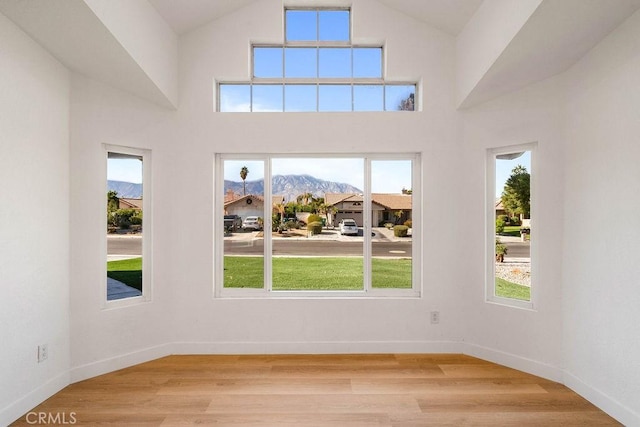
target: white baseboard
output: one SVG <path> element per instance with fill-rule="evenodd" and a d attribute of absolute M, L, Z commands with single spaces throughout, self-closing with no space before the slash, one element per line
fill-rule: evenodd
<path fill-rule="evenodd" d="M 370 341 L 354 342 L 339 341 L 337 342 L 219 342 L 215 343 L 183 342 L 174 344 L 174 354 L 343 354 L 366 353 L 458 353 L 462 352 L 463 347 L 461 343 L 447 341 L 429 342 L 403 341 Z"/>
<path fill-rule="evenodd" d="M 640 426 L 640 414 L 634 411 L 602 392 L 595 388 L 590 386 L 569 372 L 564 371 L 563 383 L 568 387 L 621 423 L 626 426 Z"/>
<path fill-rule="evenodd" d="M 560 368 L 531 359 L 505 352 L 469 343 L 465 343 L 465 347 L 464 354 L 476 357 L 495 363 L 534 375 L 553 381 L 562 383 L 563 379 L 563 372 Z"/>
<path fill-rule="evenodd" d="M 73 383 L 121 369 L 152 360 L 172 354 L 173 344 L 163 344 L 161 345 L 147 348 L 121 355 L 105 359 L 100 360 L 72 368 L 70 371 L 70 383 Z"/>
<path fill-rule="evenodd" d="M 20 398 L 6 407 L 0 410 L 0 425 L 8 425 L 13 422 L 48 398 L 64 388 L 69 384 L 69 373 L 66 371 L 49 380 L 34 390 Z"/>

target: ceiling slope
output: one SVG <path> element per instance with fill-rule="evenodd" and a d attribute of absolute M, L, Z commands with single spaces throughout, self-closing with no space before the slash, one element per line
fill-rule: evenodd
<path fill-rule="evenodd" d="M 20 27 L 31 37 L 71 70 L 133 94 L 167 108 L 175 108 L 177 104 L 177 93 L 173 94 L 165 93 L 138 62 L 94 12 L 83 0 L 0 0 L 0 11 Z"/>
<path fill-rule="evenodd" d="M 478 82 L 459 103 L 459 108 L 468 108 L 487 101 L 566 71 L 607 35 L 640 8 L 640 0 L 544 0 L 489 68 Z"/>

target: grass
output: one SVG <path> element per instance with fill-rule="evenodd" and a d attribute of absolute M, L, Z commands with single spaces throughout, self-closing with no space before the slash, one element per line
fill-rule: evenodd
<path fill-rule="evenodd" d="M 520 237 L 520 226 L 504 226 L 504 229 L 502 233 L 500 233 L 501 235 L 508 236 Z"/>
<path fill-rule="evenodd" d="M 530 301 L 530 288 L 526 286 L 521 285 L 496 277 L 495 280 L 495 292 L 496 296 L 515 299 L 521 300 Z"/>
<path fill-rule="evenodd" d="M 107 262 L 107 276 L 139 290 L 142 291 L 142 257 L 137 258 Z"/>
<path fill-rule="evenodd" d="M 363 258 L 351 257 L 273 257 L 272 261 L 273 277 L 273 290 L 363 290 Z M 226 256 L 224 260 L 224 288 L 263 288 L 263 257 L 248 257 Z M 372 259 L 372 284 L 374 288 L 411 288 L 411 259 Z"/>

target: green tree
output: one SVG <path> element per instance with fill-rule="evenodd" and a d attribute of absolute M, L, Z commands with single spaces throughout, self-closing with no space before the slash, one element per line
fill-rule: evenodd
<path fill-rule="evenodd" d="M 243 196 L 246 195 L 246 182 L 245 182 L 249 172 L 248 168 L 245 166 L 243 166 L 240 171 L 240 176 L 243 182 Z"/>
<path fill-rule="evenodd" d="M 530 217 L 530 174 L 524 166 L 518 164 L 512 171 L 511 175 L 506 182 L 501 197 L 502 203 L 506 211 L 512 215 L 520 215 L 524 218 Z"/>
<path fill-rule="evenodd" d="M 119 198 L 117 192 L 113 190 L 109 190 L 107 193 L 107 225 L 116 225 L 114 222 L 114 214 L 119 208 Z"/>

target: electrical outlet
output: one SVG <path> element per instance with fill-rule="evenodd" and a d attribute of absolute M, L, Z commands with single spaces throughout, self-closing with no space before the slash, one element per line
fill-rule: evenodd
<path fill-rule="evenodd" d="M 431 311 L 430 314 L 430 323 L 433 324 L 438 324 L 440 320 L 440 316 L 439 311 Z"/>
<path fill-rule="evenodd" d="M 44 361 L 48 358 L 48 344 L 38 345 L 38 358 L 37 356 L 38 363 L 40 363 Z"/>

